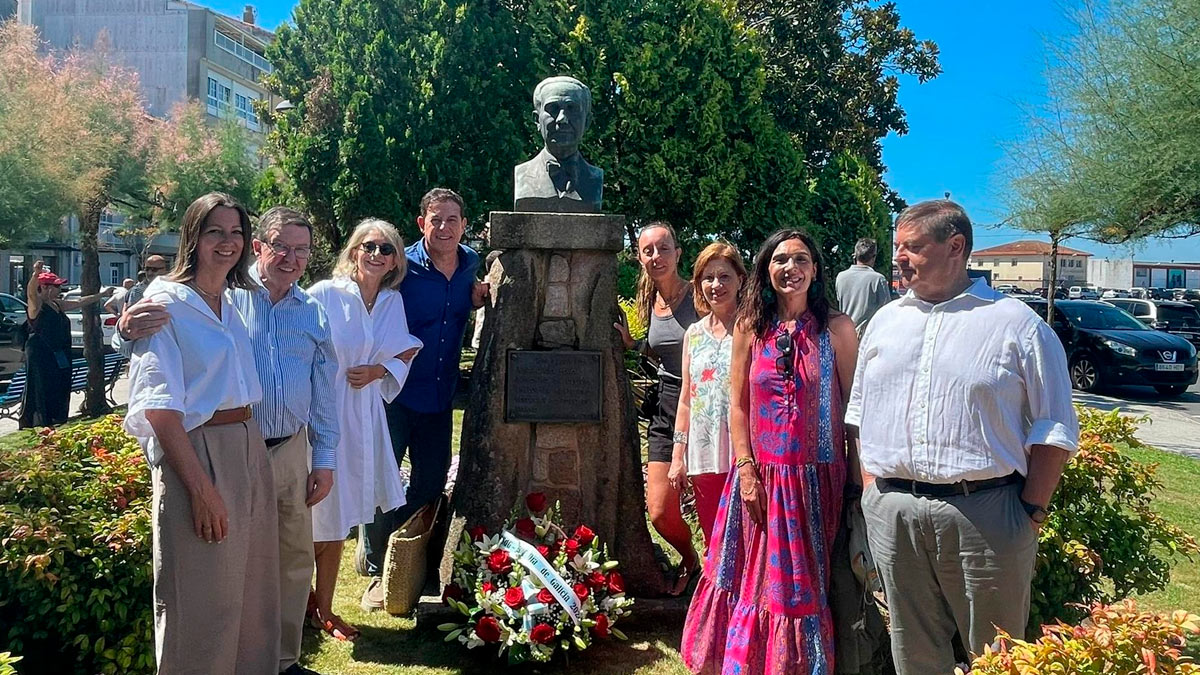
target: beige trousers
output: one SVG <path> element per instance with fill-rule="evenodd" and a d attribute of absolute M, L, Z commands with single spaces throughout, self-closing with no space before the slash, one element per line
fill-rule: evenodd
<path fill-rule="evenodd" d="M 314 563 L 311 511 L 307 505 L 308 445 L 305 432 L 301 431 L 288 441 L 267 450 L 274 478 L 278 516 L 279 568 L 281 626 L 280 631 L 280 658 L 277 672 L 282 672 L 299 661 L 309 591 L 311 587 Z"/>
<path fill-rule="evenodd" d="M 201 466 L 213 481 L 224 502 L 229 526 L 227 538 L 220 543 L 208 543 L 197 536 L 193 526 L 190 497 L 175 473 L 165 462 L 152 470 L 153 502 L 155 642 L 159 675 L 271 675 L 278 672 L 280 615 L 277 519 L 274 480 L 260 433 L 252 420 L 244 423 L 196 428 L 188 434 Z"/>
<path fill-rule="evenodd" d="M 952 638 L 958 631 L 967 649 L 976 655 L 995 640 L 997 626 L 1022 638 L 1029 613 L 1032 577 L 1038 541 L 1033 524 L 1019 502 L 1021 484 L 944 498 L 919 497 L 901 491 L 881 492 L 874 483 L 865 490 L 861 502 L 867 526 L 868 539 L 886 595 L 891 618 L 892 651 L 898 675 L 950 675 L 955 669 Z"/>

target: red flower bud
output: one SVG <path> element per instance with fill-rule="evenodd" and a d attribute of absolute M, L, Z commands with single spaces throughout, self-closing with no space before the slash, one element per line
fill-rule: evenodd
<path fill-rule="evenodd" d="M 468 531 L 472 541 L 478 541 L 482 540 L 487 533 L 486 527 L 478 526 L 470 527 Z"/>
<path fill-rule="evenodd" d="M 596 637 L 605 638 L 609 637 L 610 633 L 609 627 L 610 625 L 609 620 L 606 614 L 598 614 L 595 619 L 596 625 L 591 628 Z"/>
<path fill-rule="evenodd" d="M 499 549 L 489 554 L 487 561 L 488 568 L 492 573 L 497 574 L 506 575 L 512 571 L 513 567 L 511 556 L 504 549 Z"/>
<path fill-rule="evenodd" d="M 489 594 L 495 591 L 496 587 L 491 581 L 486 581 L 481 584 L 481 591 L 485 594 Z"/>
<path fill-rule="evenodd" d="M 555 639 L 557 632 L 552 626 L 544 623 L 540 623 L 534 626 L 530 634 L 530 639 L 534 642 L 540 644 L 547 644 Z"/>
<path fill-rule="evenodd" d="M 500 638 L 500 629 L 498 621 L 493 616 L 484 616 L 478 622 L 475 627 L 476 636 L 485 642 L 498 642 Z"/>
<path fill-rule="evenodd" d="M 616 594 L 625 592 L 625 588 L 623 578 L 618 571 L 612 571 L 608 578 L 608 588 L 610 593 Z"/>
<path fill-rule="evenodd" d="M 444 604 L 449 604 L 448 600 L 452 599 L 457 600 L 461 600 L 464 595 L 463 589 L 455 583 L 451 583 L 444 587 L 442 595 L 442 600 Z"/>
<path fill-rule="evenodd" d="M 543 557 L 548 558 L 550 557 L 551 553 L 550 549 L 544 545 L 537 545 L 535 548 Z"/>
<path fill-rule="evenodd" d="M 584 525 L 579 525 L 574 534 L 574 538 L 576 538 L 582 546 L 589 546 L 595 538 L 595 534 L 591 529 Z"/>
<path fill-rule="evenodd" d="M 573 558 L 579 553 L 580 545 L 578 541 L 574 539 L 569 539 L 563 544 L 563 549 L 567 554 L 569 558 Z"/>
<path fill-rule="evenodd" d="M 534 521 L 530 518 L 521 518 L 515 522 L 515 529 L 518 536 L 527 540 L 536 537 L 536 527 Z"/>
<path fill-rule="evenodd" d="M 550 604 L 555 602 L 555 599 L 551 591 L 545 587 L 539 590 L 537 597 L 538 602 L 544 604 Z"/>
<path fill-rule="evenodd" d="M 526 505 L 530 512 L 536 514 L 540 514 L 546 510 L 547 506 L 547 498 L 545 494 L 541 492 L 535 492 L 527 495 L 526 498 Z"/>
<path fill-rule="evenodd" d="M 504 601 L 510 608 L 517 609 L 525 605 L 525 596 L 523 590 L 518 587 L 511 587 L 505 592 Z"/>
<path fill-rule="evenodd" d="M 573 587 L 575 594 L 582 600 L 587 598 L 589 594 L 589 589 L 587 585 L 582 583 L 576 583 Z"/>
<path fill-rule="evenodd" d="M 598 571 L 592 571 L 587 578 L 587 582 L 590 587 L 594 589 L 602 589 L 606 587 L 608 582 L 607 579 L 603 573 Z"/>

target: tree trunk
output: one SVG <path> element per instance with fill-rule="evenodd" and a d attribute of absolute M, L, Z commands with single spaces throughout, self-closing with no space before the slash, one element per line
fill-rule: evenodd
<path fill-rule="evenodd" d="M 1059 246 L 1061 239 L 1061 232 L 1055 231 L 1051 231 L 1051 256 L 1049 272 L 1049 286 L 1047 290 L 1047 309 L 1046 322 L 1052 326 L 1054 325 L 1053 317 L 1054 311 L 1055 292 L 1057 288 L 1058 280 L 1058 258 Z"/>
<path fill-rule="evenodd" d="M 103 369 L 103 337 L 99 320 L 101 304 L 93 303 L 82 308 L 83 340 L 84 355 L 88 368 L 87 384 L 84 401 L 81 411 L 86 417 L 94 417 L 106 414 L 112 410 L 106 399 Z M 101 212 L 108 204 L 103 195 L 97 195 L 82 204 L 80 211 L 80 248 L 82 257 L 81 296 L 98 293 L 100 289 L 98 246 L 98 229 Z"/>

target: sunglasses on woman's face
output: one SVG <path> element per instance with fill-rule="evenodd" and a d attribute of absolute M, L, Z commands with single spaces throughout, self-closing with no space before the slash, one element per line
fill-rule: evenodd
<path fill-rule="evenodd" d="M 793 374 L 793 343 L 790 333 L 785 332 L 776 337 L 775 346 L 780 353 L 776 360 L 776 367 L 778 374 L 786 378 L 791 378 Z"/>
<path fill-rule="evenodd" d="M 379 243 L 372 241 L 366 241 L 359 245 L 363 251 L 370 255 L 392 256 L 396 253 L 395 247 L 389 243 Z"/>

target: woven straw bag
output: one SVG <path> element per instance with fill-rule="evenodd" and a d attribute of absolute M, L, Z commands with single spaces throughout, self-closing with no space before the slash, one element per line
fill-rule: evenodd
<path fill-rule="evenodd" d="M 445 499 L 440 496 L 435 501 L 421 508 L 403 525 L 390 535 L 384 561 L 383 584 L 385 589 L 384 608 L 390 615 L 407 615 L 415 608 L 425 583 L 427 568 L 427 547 Z"/>

